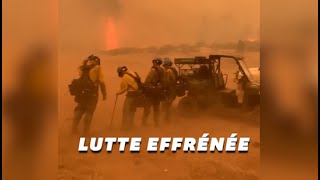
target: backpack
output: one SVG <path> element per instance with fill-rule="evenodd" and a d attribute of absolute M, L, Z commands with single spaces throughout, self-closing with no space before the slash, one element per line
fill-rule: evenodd
<path fill-rule="evenodd" d="M 70 95 L 75 96 L 93 96 L 97 95 L 99 87 L 94 85 L 94 82 L 91 81 L 89 77 L 89 73 L 92 68 L 85 68 L 87 69 L 83 69 L 83 73 L 80 78 L 74 79 L 72 81 L 68 86 L 70 94 Z"/>
<path fill-rule="evenodd" d="M 167 91 L 163 83 L 164 71 L 160 66 L 160 68 L 154 67 L 152 67 L 156 72 L 158 76 L 157 82 L 156 82 L 145 84 L 145 92 L 147 96 L 153 99 L 153 98 L 157 98 L 161 101 L 162 101 L 166 100 L 167 92 Z"/>
<path fill-rule="evenodd" d="M 134 72 L 136 76 L 134 76 L 131 74 L 127 72 L 124 73 L 126 74 L 133 78 L 138 85 L 138 90 L 142 90 L 143 88 L 143 82 L 142 84 L 141 79 L 139 75 L 135 72 Z"/>
<path fill-rule="evenodd" d="M 134 100 L 133 106 L 134 108 L 139 107 L 144 107 L 150 104 L 149 98 L 146 95 L 144 86 L 142 82 L 141 83 L 141 78 L 139 76 L 135 71 L 135 75 L 137 76 L 133 76 L 132 74 L 125 72 L 125 74 L 129 75 L 131 77 L 135 80 L 138 85 L 138 90 L 130 93 L 135 99 Z"/>
<path fill-rule="evenodd" d="M 185 80 L 182 76 L 180 76 L 177 70 L 173 67 L 168 67 L 168 69 L 170 69 L 174 72 L 176 79 L 175 89 L 176 91 L 177 96 L 180 97 L 184 96 L 186 94 L 185 90 L 186 92 L 186 88 L 187 84 Z"/>
<path fill-rule="evenodd" d="M 170 66 L 170 67 L 167 68 L 171 70 L 174 72 L 176 79 L 178 79 L 179 75 L 177 70 L 176 69 L 176 68 Z"/>
<path fill-rule="evenodd" d="M 154 69 L 158 75 L 158 78 L 157 85 L 162 85 L 164 76 L 164 69 L 160 67 L 152 67 L 152 69 Z"/>

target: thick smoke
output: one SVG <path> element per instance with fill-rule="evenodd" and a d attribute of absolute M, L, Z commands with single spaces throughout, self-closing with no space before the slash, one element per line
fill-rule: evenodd
<path fill-rule="evenodd" d="M 236 42 L 240 39 L 249 39 L 247 38 L 259 39 L 259 27 L 260 1 L 245 0 L 243 1 L 232 0 L 218 1 L 204 0 L 200 2 L 176 0 L 151 1 L 147 0 L 128 1 L 118 0 L 94 0 L 90 1 L 80 0 L 69 0 L 67 1 L 60 1 L 59 18 L 60 16 L 60 38 L 62 47 L 101 49 L 106 49 L 106 45 L 113 41 L 114 48 L 133 47 L 144 48 L 150 46 L 163 46 L 167 44 L 179 45 L 180 44 L 193 44 L 199 42 L 209 43 L 216 42 Z"/>

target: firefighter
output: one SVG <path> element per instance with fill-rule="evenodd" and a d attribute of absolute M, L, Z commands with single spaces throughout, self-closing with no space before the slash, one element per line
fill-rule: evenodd
<path fill-rule="evenodd" d="M 153 118 L 155 126 L 159 126 L 160 110 L 160 103 L 164 96 L 163 84 L 164 70 L 161 66 L 162 62 L 162 58 L 156 58 L 152 60 L 152 66 L 149 73 L 148 74 L 144 83 L 145 91 L 148 98 L 151 104 L 147 104 L 144 109 L 143 117 L 142 121 L 142 125 L 147 125 L 147 120 L 150 113 L 152 106 L 153 112 Z"/>
<path fill-rule="evenodd" d="M 234 81 L 237 85 L 236 93 L 237 97 L 237 100 L 239 107 L 244 103 L 244 97 L 245 93 L 244 90 L 245 82 L 243 74 L 239 71 L 236 72 L 236 76 L 234 80 Z"/>
<path fill-rule="evenodd" d="M 138 74 L 129 70 L 126 66 L 119 66 L 117 70 L 118 75 L 122 80 L 120 85 L 120 89 L 117 93 L 116 95 L 118 96 L 122 94 L 126 93 L 126 96 L 123 107 L 122 124 L 122 128 L 125 130 L 129 129 L 133 127 L 134 116 L 136 109 L 135 102 L 138 95 L 139 86 L 140 78 Z"/>
<path fill-rule="evenodd" d="M 72 129 L 74 133 L 77 132 L 77 128 L 80 121 L 83 116 L 84 120 L 84 133 L 88 133 L 96 106 L 98 101 L 99 87 L 101 90 L 103 100 L 106 100 L 106 87 L 104 82 L 100 64 L 100 58 L 94 55 L 90 55 L 82 64 L 79 69 L 79 73 L 81 80 L 85 87 L 85 91 L 81 95 L 77 95 L 75 98 L 77 105 L 74 111 L 73 125 Z"/>
<path fill-rule="evenodd" d="M 163 66 L 165 71 L 164 72 L 164 81 L 166 92 L 166 97 L 165 101 L 162 102 L 162 107 L 164 114 L 164 120 L 167 122 L 171 121 L 170 120 L 172 103 L 173 103 L 177 95 L 176 89 L 176 85 L 178 73 L 177 70 L 171 65 L 173 64 L 170 58 L 164 58 L 164 61 Z"/>

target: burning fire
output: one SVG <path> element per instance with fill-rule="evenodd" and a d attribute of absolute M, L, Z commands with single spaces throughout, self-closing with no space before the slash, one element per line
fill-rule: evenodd
<path fill-rule="evenodd" d="M 105 48 L 107 50 L 115 49 L 119 47 L 118 46 L 117 31 L 114 19 L 112 17 L 108 17 L 106 23 L 106 27 Z"/>
<path fill-rule="evenodd" d="M 258 40 L 254 38 L 249 38 L 245 41 L 252 42 L 256 42 Z"/>

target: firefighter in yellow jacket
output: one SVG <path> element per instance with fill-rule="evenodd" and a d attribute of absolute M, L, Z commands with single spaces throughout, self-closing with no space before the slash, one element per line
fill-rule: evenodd
<path fill-rule="evenodd" d="M 74 111 L 73 126 L 72 128 L 73 132 L 77 132 L 77 128 L 79 123 L 84 115 L 84 133 L 88 133 L 96 106 L 98 101 L 99 87 L 103 96 L 103 100 L 107 99 L 106 98 L 106 87 L 103 79 L 103 75 L 101 70 L 99 57 L 91 55 L 84 61 L 82 66 L 78 69 L 80 70 L 79 75 L 89 83 L 86 83 L 86 93 L 84 93 L 75 97 L 75 102 L 76 100 L 77 105 Z"/>
<path fill-rule="evenodd" d="M 119 66 L 117 70 L 118 76 L 122 78 L 120 89 L 116 94 L 117 96 L 126 93 L 126 96 L 123 107 L 122 126 L 123 129 L 129 129 L 133 127 L 134 116 L 136 109 L 135 102 L 137 94 L 138 88 L 139 90 L 139 85 L 137 81 L 137 79 L 141 79 L 140 78 L 137 73 L 131 71 L 125 66 Z"/>

